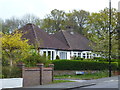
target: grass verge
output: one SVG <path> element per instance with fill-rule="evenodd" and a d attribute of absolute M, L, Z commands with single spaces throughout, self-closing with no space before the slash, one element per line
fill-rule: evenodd
<path fill-rule="evenodd" d="M 55 80 L 51 83 L 53 84 L 54 83 L 59 83 L 70 82 L 75 82 L 75 81 L 63 80 Z"/>
<path fill-rule="evenodd" d="M 106 71 L 99 71 L 101 72 L 92 73 L 88 73 L 81 75 L 57 75 L 53 77 L 56 79 L 75 79 L 86 80 L 97 79 L 101 78 L 108 77 L 108 72 Z"/>

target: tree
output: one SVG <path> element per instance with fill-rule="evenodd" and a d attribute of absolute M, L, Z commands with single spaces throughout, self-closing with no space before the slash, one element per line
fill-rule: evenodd
<path fill-rule="evenodd" d="M 96 51 L 101 51 L 103 55 L 105 55 L 107 58 L 108 54 L 108 49 L 109 49 L 108 47 L 109 43 L 108 45 L 109 37 L 108 39 L 109 35 L 109 32 L 108 34 L 109 28 L 108 30 L 109 24 L 109 10 L 108 8 L 104 8 L 106 9 L 102 10 L 98 13 L 91 13 L 91 15 L 89 17 L 87 27 L 87 32 L 89 33 L 86 33 L 86 36 L 96 44 L 95 47 L 93 44 L 92 47 L 93 45 L 93 50 Z M 112 11 L 112 19 L 111 19 L 112 21 L 111 26 L 112 24 L 111 34 L 112 32 L 111 38 L 112 36 L 112 57 L 116 57 L 118 51 L 117 46 L 118 48 L 117 39 L 117 29 L 116 31 L 117 23 L 117 10 L 113 8 Z"/>
<path fill-rule="evenodd" d="M 2 32 L 4 33 L 8 33 L 6 34 L 14 32 L 14 30 L 17 30 L 21 25 L 20 24 L 20 20 L 14 17 L 11 17 L 13 18 L 7 19 L 4 21 L 2 21 Z"/>
<path fill-rule="evenodd" d="M 23 26 L 29 23 L 35 24 L 36 25 L 40 27 L 40 24 L 41 20 L 36 16 L 32 14 L 27 14 L 23 16 L 20 20 L 20 25 Z"/>
<path fill-rule="evenodd" d="M 45 30 L 45 31 L 49 33 L 53 33 L 58 31 L 64 28 L 65 20 L 65 16 L 66 18 L 65 12 L 61 10 L 59 10 L 55 9 L 51 11 L 51 13 L 46 16 L 46 18 L 42 20 L 41 28 Z"/>
<path fill-rule="evenodd" d="M 66 18 L 67 16 L 66 21 L 67 26 L 72 26 L 73 30 L 77 31 L 77 32 L 82 34 L 86 34 L 85 30 L 88 18 L 89 14 L 90 13 L 84 10 L 80 10 L 76 11 L 78 10 L 73 10 L 72 12 L 68 13 L 66 13 Z"/>
<path fill-rule="evenodd" d="M 51 33 L 58 32 L 60 30 L 64 30 L 68 29 L 65 27 L 72 27 L 72 29 L 76 31 L 82 33 L 86 33 L 83 31 L 85 27 L 85 25 L 87 22 L 87 18 L 89 14 L 89 12 L 82 10 L 76 11 L 78 10 L 73 10 L 72 12 L 66 13 L 64 11 L 55 9 L 53 10 L 52 10 L 50 14 L 47 15 L 45 19 L 42 20 L 41 24 L 41 28 L 45 30 L 46 32 Z"/>
<path fill-rule="evenodd" d="M 25 58 L 29 55 L 30 46 L 27 42 L 29 41 L 26 39 L 21 39 L 22 35 L 22 33 L 18 32 L 17 30 L 15 33 L 11 34 L 2 34 L 4 33 L 0 34 L 3 36 L 1 38 L 0 36 L 0 40 L 2 43 L 2 52 L 3 60 L 5 60 L 9 62 L 10 66 L 14 66 L 12 65 L 16 63 L 16 62 Z"/>
<path fill-rule="evenodd" d="M 1 20 L 2 24 L 2 32 L 4 33 L 8 33 L 6 34 L 14 32 L 14 30 L 17 30 L 21 27 L 29 23 L 32 23 L 38 26 L 39 28 L 40 26 L 41 20 L 36 16 L 31 14 L 28 14 L 24 15 L 24 16 L 20 18 L 12 17 L 9 19 L 3 20 L 5 21 Z"/>

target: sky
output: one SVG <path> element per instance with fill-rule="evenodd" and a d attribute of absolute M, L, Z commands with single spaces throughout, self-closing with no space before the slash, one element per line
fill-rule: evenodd
<path fill-rule="evenodd" d="M 15 17 L 20 18 L 26 14 L 32 14 L 36 16 L 37 16 L 42 19 L 43 18 L 48 14 L 50 14 L 50 11 L 54 9 L 63 10 L 66 12 L 67 12 L 71 11 L 75 9 L 78 10 L 82 10 L 80 9 L 85 10 L 91 12 L 99 12 L 99 11 L 104 9 L 105 7 L 109 7 L 109 0 L 0 0 L 0 18 L 3 19 L 8 19 L 12 17 Z M 111 0 L 111 4 L 112 8 L 114 8 L 118 9 L 118 3 L 120 0 Z"/>

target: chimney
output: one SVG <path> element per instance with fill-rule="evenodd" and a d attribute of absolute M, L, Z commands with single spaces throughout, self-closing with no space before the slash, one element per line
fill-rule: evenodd
<path fill-rule="evenodd" d="M 69 30 L 71 35 L 75 34 L 74 33 L 73 28 L 72 26 L 67 26 L 66 29 Z"/>

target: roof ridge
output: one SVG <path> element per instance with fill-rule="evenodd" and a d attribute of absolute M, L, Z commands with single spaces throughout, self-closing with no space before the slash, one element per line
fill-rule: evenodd
<path fill-rule="evenodd" d="M 37 34 L 35 29 L 35 25 L 33 24 L 31 24 L 33 32 L 34 32 L 34 36 L 37 44 L 38 47 L 39 45 L 39 43 Z"/>
<path fill-rule="evenodd" d="M 62 42 L 62 41 L 57 38 L 53 37 L 55 36 L 50 35 L 48 36 L 52 39 L 54 39 L 58 41 L 66 46 L 66 44 Z M 68 44 L 67 46 L 69 47 Z"/>
<path fill-rule="evenodd" d="M 67 44 L 69 47 L 70 49 L 70 45 L 67 40 L 63 32 L 65 30 L 61 30 L 62 33 L 64 37 L 66 42 L 67 42 Z"/>

